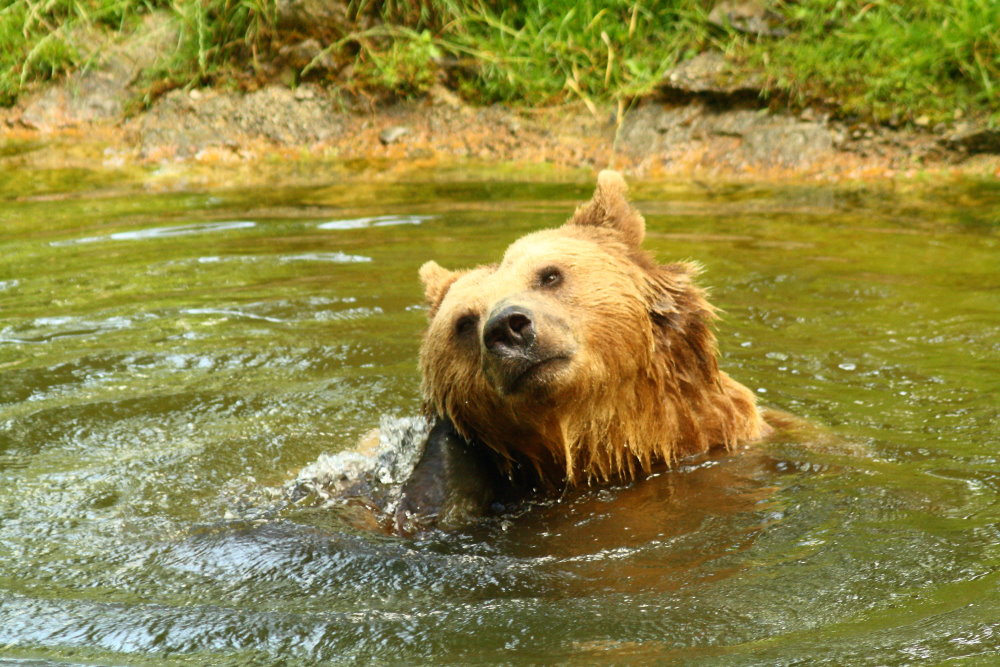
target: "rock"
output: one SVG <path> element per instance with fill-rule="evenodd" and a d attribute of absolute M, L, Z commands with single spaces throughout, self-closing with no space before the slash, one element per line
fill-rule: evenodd
<path fill-rule="evenodd" d="M 208 147 L 224 147 L 245 137 L 262 138 L 283 145 L 306 145 L 327 139 L 341 131 L 344 124 L 341 114 L 333 112 L 328 100 L 314 88 L 304 88 L 311 93 L 293 91 L 283 87 L 271 85 L 246 95 L 204 89 L 197 100 L 177 89 L 162 98 L 145 114 L 134 122 L 141 141 L 141 153 L 145 156 L 156 154 L 162 147 L 169 147 L 180 157 L 191 156 Z"/>
<path fill-rule="evenodd" d="M 348 3 L 340 0 L 277 0 L 276 5 L 277 22 L 279 27 L 288 30 L 297 30 L 305 32 L 314 32 L 318 28 L 333 28 L 340 29 L 349 25 L 348 18 Z"/>
<path fill-rule="evenodd" d="M 410 129 L 405 126 L 394 126 L 384 130 L 379 133 L 379 140 L 384 145 L 390 145 L 399 141 L 404 136 L 410 133 Z"/>
<path fill-rule="evenodd" d="M 127 96 L 127 88 L 132 78 L 132 72 L 116 63 L 99 71 L 85 71 L 72 74 L 59 84 L 50 87 L 37 96 L 30 98 L 21 116 L 21 121 L 29 126 L 45 131 L 74 126 L 89 122 L 115 121 L 123 114 L 123 103 Z"/>
<path fill-rule="evenodd" d="M 780 25 L 784 23 L 784 17 L 767 8 L 760 2 L 753 0 L 736 1 L 724 0 L 715 5 L 708 15 L 708 22 L 722 28 L 731 28 L 739 32 L 757 36 L 776 37 L 785 37 L 790 33 Z"/>
<path fill-rule="evenodd" d="M 317 94 L 315 90 L 312 87 L 305 85 L 295 88 L 293 93 L 296 100 L 300 101 L 314 99 Z"/>
<path fill-rule="evenodd" d="M 121 42 L 109 45 L 102 43 L 95 44 L 93 53 L 101 55 L 96 65 L 73 73 L 60 82 L 46 88 L 40 94 L 28 98 L 20 118 L 21 122 L 40 130 L 47 131 L 93 122 L 115 122 L 122 118 L 125 103 L 133 94 L 130 87 L 144 69 L 152 65 L 176 38 L 177 28 L 166 12 L 156 12 L 146 17 L 141 27 Z"/>
<path fill-rule="evenodd" d="M 740 151 L 744 158 L 750 163 L 774 166 L 795 167 L 813 164 L 832 151 L 834 138 L 829 129 L 817 124 L 799 122 L 785 116 L 777 116 L 754 127 L 744 135 L 743 142 Z"/>
<path fill-rule="evenodd" d="M 666 73 L 660 85 L 661 90 L 693 94 L 708 94 L 730 96 L 759 96 L 763 88 L 764 80 L 762 75 L 758 72 L 740 73 L 733 71 L 723 54 L 708 50 L 680 64 Z"/>
<path fill-rule="evenodd" d="M 742 109 L 717 110 L 708 105 L 698 105 L 675 107 L 647 103 L 626 114 L 619 134 L 618 145 L 623 151 L 637 158 L 660 156 L 665 159 L 683 159 L 684 155 L 701 154 L 712 160 L 738 167 L 749 165 L 799 167 L 815 164 L 834 149 L 834 134 L 825 124 L 801 121 L 789 115 L 770 113 L 764 110 Z"/>
<path fill-rule="evenodd" d="M 323 47 L 316 39 L 310 38 L 296 43 L 282 46 L 279 50 L 279 54 L 284 57 L 288 64 L 297 68 L 307 68 L 318 71 L 335 71 L 340 68 L 330 52 L 325 52 Z"/>
<path fill-rule="evenodd" d="M 461 109 L 466 105 L 456 94 L 440 84 L 436 84 L 431 87 L 427 94 L 432 104 L 446 106 L 455 109 Z"/>
<path fill-rule="evenodd" d="M 1000 129 L 975 126 L 969 123 L 963 123 L 950 135 L 943 140 L 946 146 L 961 150 L 971 155 L 978 154 L 1000 154 Z"/>

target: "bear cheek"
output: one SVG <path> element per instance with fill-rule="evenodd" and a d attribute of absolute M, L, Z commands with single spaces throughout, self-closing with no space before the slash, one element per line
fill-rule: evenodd
<path fill-rule="evenodd" d="M 420 356 L 420 365 L 424 398 L 439 415 L 461 420 L 468 411 L 469 402 L 487 394 L 489 390 L 481 376 L 477 351 L 474 345 L 470 346 L 449 338 L 450 333 L 432 326 L 425 337 Z"/>
<path fill-rule="evenodd" d="M 576 361 L 579 368 L 586 370 L 586 380 L 591 386 L 630 383 L 639 375 L 643 375 L 654 362 L 655 346 L 652 321 L 644 308 L 637 307 L 628 311 L 620 309 L 616 315 L 601 316 L 594 320 L 582 324 L 586 332 L 585 343 L 581 348 Z"/>

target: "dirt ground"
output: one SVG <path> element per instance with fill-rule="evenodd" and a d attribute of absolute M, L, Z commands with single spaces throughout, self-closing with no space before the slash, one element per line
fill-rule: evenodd
<path fill-rule="evenodd" d="M 254 165 L 328 163 L 391 174 L 426 173 L 426 169 L 478 164 L 506 165 L 515 170 L 593 170 L 615 166 L 640 179 L 839 182 L 947 175 L 1000 178 L 1000 133 L 971 127 L 895 128 L 834 120 L 811 108 L 797 114 L 769 110 L 751 96 L 669 87 L 625 109 L 578 105 L 526 110 L 496 106 L 481 108 L 468 106 L 446 88 L 436 88 L 423 100 L 378 107 L 307 84 L 294 89 L 274 84 L 248 93 L 204 89 L 174 90 L 141 113 L 127 116 L 123 109 L 124 79 L 98 69 L 41 90 L 16 107 L 0 111 L 0 169 L 137 169 L 197 173 L 200 168 L 237 167 L 246 186 L 274 169 L 255 170 Z"/>

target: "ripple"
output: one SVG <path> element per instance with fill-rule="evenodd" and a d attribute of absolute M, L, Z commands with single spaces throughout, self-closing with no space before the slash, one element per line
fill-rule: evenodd
<path fill-rule="evenodd" d="M 371 262 L 372 258 L 360 255 L 351 255 L 337 251 L 339 252 L 317 253 L 308 253 L 293 255 L 279 256 L 278 260 L 284 262 L 306 261 L 323 262 L 344 263 L 367 262 Z"/>
<path fill-rule="evenodd" d="M 215 255 L 201 256 L 196 258 L 171 260 L 163 264 L 166 266 L 184 266 L 194 264 L 212 265 L 230 263 L 265 264 L 271 262 L 289 263 L 298 262 L 343 263 L 366 263 L 374 261 L 370 256 L 349 254 L 341 251 L 331 252 L 313 252 L 288 255 L 277 255 L 273 256 L 261 255 L 235 255 L 221 256 Z"/>
<path fill-rule="evenodd" d="M 232 309 L 212 308 L 187 308 L 180 311 L 182 314 L 191 315 L 216 315 L 228 318 L 257 320 L 275 323 L 287 323 L 289 320 Z"/>
<path fill-rule="evenodd" d="M 430 215 L 389 215 L 328 221 L 318 225 L 318 229 L 329 230 L 342 230 L 403 225 L 418 225 L 435 217 Z"/>
<path fill-rule="evenodd" d="M 128 241 L 158 239 L 172 237 L 193 235 L 256 227 L 256 223 L 251 221 L 225 221 L 221 222 L 192 223 L 183 225 L 167 226 L 132 231 L 116 232 L 112 234 L 49 242 L 51 246 L 66 246 L 108 241 Z"/>
<path fill-rule="evenodd" d="M 83 336 L 132 328 L 134 324 L 135 318 L 114 316 L 103 320 L 94 320 L 65 316 L 36 318 L 26 327 L 20 330 L 15 327 L 10 327 L 0 330 L 0 344 L 40 344 L 67 337 Z M 148 319 L 149 316 L 140 316 L 140 319 Z"/>

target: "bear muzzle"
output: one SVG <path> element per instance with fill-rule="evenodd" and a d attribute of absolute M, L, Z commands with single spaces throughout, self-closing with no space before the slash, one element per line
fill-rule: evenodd
<path fill-rule="evenodd" d="M 531 310 L 518 306 L 509 306 L 492 312 L 483 329 L 483 344 L 489 354 L 501 357 L 516 356 L 527 352 L 534 344 L 536 340 L 536 333 Z"/>
<path fill-rule="evenodd" d="M 553 326 L 548 317 L 541 322 L 529 308 L 518 305 L 501 304 L 492 311 L 483 328 L 481 341 L 483 350 L 483 370 L 490 384 L 502 395 L 514 394 L 529 388 L 542 388 L 552 372 L 572 359 L 574 347 L 552 333 L 569 328 L 565 326 Z"/>

